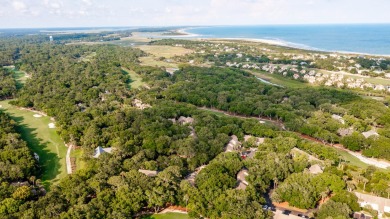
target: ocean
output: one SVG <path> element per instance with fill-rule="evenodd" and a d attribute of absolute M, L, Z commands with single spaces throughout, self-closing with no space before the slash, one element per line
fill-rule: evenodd
<path fill-rule="evenodd" d="M 244 26 L 226 26 L 204 27 L 186 28 L 186 32 L 192 34 L 194 38 L 222 38 L 255 39 L 273 41 L 279 44 L 287 46 L 305 49 L 334 52 L 343 52 L 369 54 L 382 55 L 390 55 L 390 24 L 363 24 L 359 25 L 355 24 L 353 25 L 290 25 Z"/>

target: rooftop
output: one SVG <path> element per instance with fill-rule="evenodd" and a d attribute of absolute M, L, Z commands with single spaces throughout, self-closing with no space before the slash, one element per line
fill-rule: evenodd
<path fill-rule="evenodd" d="M 98 146 L 95 150 L 95 152 L 93 156 L 95 158 L 101 157 L 100 156 L 101 154 L 106 153 L 110 153 L 111 155 L 112 151 L 112 148 L 103 148 L 100 146 Z"/>

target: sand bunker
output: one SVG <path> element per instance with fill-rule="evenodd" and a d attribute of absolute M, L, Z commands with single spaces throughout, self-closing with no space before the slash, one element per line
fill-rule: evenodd
<path fill-rule="evenodd" d="M 0 109 L 1 108 L 4 106 L 0 105 Z"/>
<path fill-rule="evenodd" d="M 42 116 L 43 115 L 36 114 L 32 115 L 36 118 L 41 118 Z"/>
<path fill-rule="evenodd" d="M 52 129 L 56 128 L 55 124 L 53 123 L 49 123 L 48 125 L 50 129 Z"/>

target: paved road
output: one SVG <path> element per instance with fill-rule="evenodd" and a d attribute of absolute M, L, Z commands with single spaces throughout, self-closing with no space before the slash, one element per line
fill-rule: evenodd
<path fill-rule="evenodd" d="M 302 219 L 302 218 L 292 214 L 286 215 L 282 213 L 282 210 L 279 210 L 277 209 L 273 218 L 276 219 Z"/>
<path fill-rule="evenodd" d="M 72 174 L 72 168 L 71 164 L 70 155 L 72 149 L 72 145 L 70 144 L 69 144 L 66 156 L 66 160 L 67 172 L 68 174 Z"/>
<path fill-rule="evenodd" d="M 297 134 L 298 134 L 301 138 L 314 142 L 327 146 L 332 147 L 334 147 L 345 151 L 357 158 L 362 162 L 366 164 L 375 166 L 379 168 L 386 169 L 390 166 L 390 162 L 387 161 L 374 158 L 370 158 L 364 157 L 361 153 L 353 152 L 345 148 L 340 144 L 335 145 L 324 142 L 307 135 L 301 134 L 303 133 L 293 132 Z M 270 119 L 262 117 L 258 117 L 248 116 L 238 115 L 224 111 L 212 108 L 200 107 L 197 108 L 201 109 L 206 110 L 214 112 L 223 113 L 228 116 L 230 116 L 238 118 L 250 118 L 265 122 L 270 122 L 284 130 L 286 130 L 284 125 L 281 121 L 277 121 Z"/>

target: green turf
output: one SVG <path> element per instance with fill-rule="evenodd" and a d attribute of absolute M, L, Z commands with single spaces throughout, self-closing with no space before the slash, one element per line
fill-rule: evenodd
<path fill-rule="evenodd" d="M 96 52 L 92 52 L 87 55 L 83 55 L 85 56 L 80 57 L 80 61 L 85 62 L 90 62 L 97 54 Z"/>
<path fill-rule="evenodd" d="M 38 176 L 42 181 L 43 185 L 48 189 L 51 184 L 55 184 L 59 179 L 64 177 L 67 175 L 65 158 L 67 149 L 59 135 L 57 134 L 56 129 L 50 129 L 48 124 L 52 122 L 49 117 L 36 118 L 32 115 L 36 114 L 36 113 L 18 108 L 9 104 L 9 100 L 5 101 L 0 101 L 0 105 L 2 105 L 2 109 L 5 109 L 18 124 L 17 128 L 22 138 L 27 142 L 30 149 L 39 155 L 40 159 L 39 163 L 42 169 L 42 175 Z"/>
<path fill-rule="evenodd" d="M 187 219 L 191 218 L 187 215 L 189 214 L 177 213 L 167 213 L 163 214 L 156 214 L 142 218 L 145 219 Z"/>
<path fill-rule="evenodd" d="M 264 73 L 264 72 L 251 71 L 252 74 L 260 78 L 268 81 L 274 84 L 280 85 L 285 87 L 294 88 L 302 88 L 310 86 L 310 84 L 306 83 L 287 78 L 281 75 L 275 74 Z"/>
<path fill-rule="evenodd" d="M 79 170 L 84 169 L 86 165 L 86 162 L 82 159 L 84 152 L 82 149 L 73 149 L 71 152 L 70 158 L 71 157 L 76 159 L 76 171 Z"/>
<path fill-rule="evenodd" d="M 123 72 L 129 75 L 131 79 L 130 86 L 132 89 L 136 89 L 140 87 L 145 85 L 146 84 L 142 81 L 142 77 L 133 71 L 130 70 L 125 68 L 122 68 Z"/>
<path fill-rule="evenodd" d="M 337 149 L 336 147 L 336 149 L 340 155 L 342 159 L 348 163 L 349 164 L 353 166 L 354 166 L 365 169 L 365 167 L 366 169 L 369 165 L 359 160 L 359 159 L 352 155 L 348 153 L 348 152 L 341 149 Z"/>
<path fill-rule="evenodd" d="M 27 73 L 24 71 L 19 71 L 14 69 L 16 68 L 12 67 L 3 67 L 5 68 L 9 70 L 9 71 L 13 71 L 14 75 L 13 76 L 15 79 L 17 84 L 16 84 L 18 89 L 22 88 L 25 83 L 27 79 Z"/>

